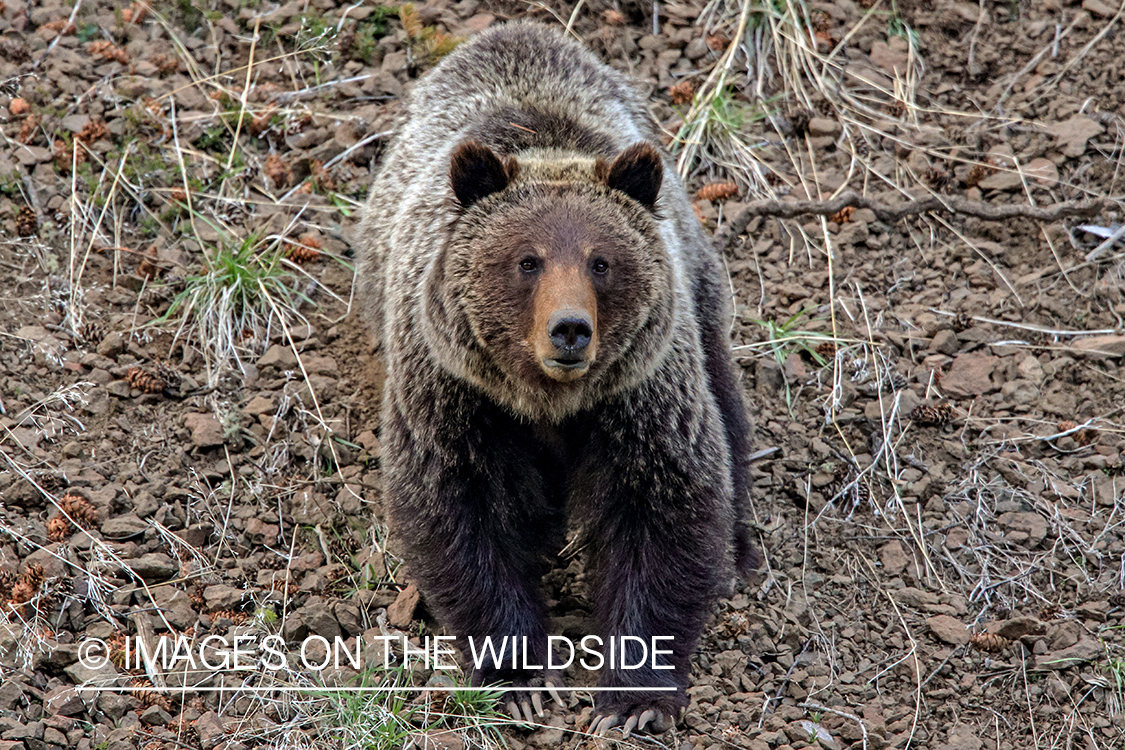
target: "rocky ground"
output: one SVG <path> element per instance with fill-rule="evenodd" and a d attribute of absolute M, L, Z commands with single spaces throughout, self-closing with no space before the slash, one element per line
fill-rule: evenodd
<path fill-rule="evenodd" d="M 754 468 L 755 516 L 768 567 L 719 606 L 696 660 L 690 709 L 674 732 L 615 743 L 678 748 L 1116 748 L 1124 743 L 1125 430 L 1125 246 L 1114 235 L 1121 217 L 1125 39 L 1119 11 L 1101 0 L 1039 2 L 622 4 L 597 1 L 577 8 L 574 28 L 597 52 L 650 89 L 654 114 L 679 143 L 700 218 L 721 237 L 738 315 L 732 334 L 763 453 Z M 276 632 L 292 644 L 307 635 L 432 634 L 430 621 L 379 524 L 378 360 L 350 309 L 350 230 L 404 91 L 461 37 L 516 16 L 565 24 L 574 5 L 442 0 L 403 8 L 330 0 L 134 3 L 0 2 L 0 230 L 0 601 L 0 750 L 284 747 L 579 747 L 590 708 L 583 696 L 530 729 L 503 720 L 480 696 L 294 700 L 235 687 L 279 684 L 257 672 L 220 692 L 157 693 L 185 678 L 125 662 L 122 637 Z M 826 198 L 845 186 L 887 203 L 930 195 L 1039 207 L 1098 197 L 1112 200 L 1082 219 L 992 221 L 944 212 L 882 222 L 870 208 L 787 221 L 758 216 L 733 236 L 726 227 L 754 199 Z M 590 630 L 580 560 L 567 559 L 546 579 L 557 631 L 577 636 Z M 109 641 L 115 661 L 96 671 L 81 666 L 76 644 L 89 636 Z M 422 670 L 377 679 L 438 687 L 448 678 Z M 136 689 L 85 697 L 72 687 L 90 680 Z M 749 42 L 726 56 L 741 17 Z M 310 686 L 314 678 L 293 670 L 282 682 Z M 730 71 L 717 93 L 709 73 Z"/>

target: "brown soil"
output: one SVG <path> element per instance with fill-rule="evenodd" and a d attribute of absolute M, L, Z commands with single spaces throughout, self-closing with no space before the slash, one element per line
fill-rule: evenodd
<path fill-rule="evenodd" d="M 273 5 L 225 0 L 130 6 L 87 0 L 67 28 L 72 8 L 59 0 L 0 2 L 3 145 L 0 156 L 0 582 L 0 749 L 286 746 L 283 724 L 327 745 L 333 735 L 261 701 L 140 693 L 77 702 L 66 688 L 91 676 L 75 666 L 77 641 L 124 632 L 225 633 L 268 610 L 269 628 L 291 638 L 311 631 L 432 633 L 424 611 L 399 598 L 406 581 L 378 528 L 380 364 L 361 325 L 350 314 L 350 233 L 381 143 L 356 144 L 390 127 L 400 98 L 454 38 L 514 17 L 569 18 L 573 5 L 436 0 L 405 16 L 333 0 Z M 768 568 L 719 606 L 695 662 L 691 706 L 674 733 L 625 743 L 680 748 L 1110 748 L 1123 746 L 1125 519 L 1125 251 L 1120 240 L 1086 261 L 1122 213 L 1047 225 L 927 215 L 887 225 L 862 209 L 821 220 L 756 219 L 724 249 L 739 317 L 732 333 L 764 456 L 754 465 L 755 517 Z M 717 230 L 754 197 L 825 198 L 844 185 L 889 202 L 936 192 L 998 203 L 1048 204 L 1094 196 L 1121 199 L 1125 39 L 1117 12 L 1099 0 L 1026 3 L 837 2 L 808 4 L 810 37 L 832 49 L 853 102 L 842 107 L 827 68 L 807 96 L 791 92 L 792 72 L 736 81 L 735 105 L 750 113 L 738 125 L 762 170 L 753 178 L 705 159 L 689 179 L 702 220 Z M 287 326 L 239 332 L 243 369 L 216 373 L 207 347 L 161 319 L 220 245 L 250 237 L 300 263 L 289 283 L 307 296 Z M 601 55 L 651 88 L 654 114 L 674 133 L 725 41 L 701 25 L 699 5 L 661 4 L 656 36 L 650 4 L 592 2 L 581 10 L 574 30 Z M 590 708 L 585 698 L 534 728 L 503 727 L 509 746 L 578 747 Z M 556 626 L 568 635 L 589 629 L 580 562 L 568 559 L 547 579 Z M 427 735 L 417 727 L 416 746 L 463 747 L 471 735 Z M 186 187 L 175 156 L 177 143 L 192 179 Z"/>

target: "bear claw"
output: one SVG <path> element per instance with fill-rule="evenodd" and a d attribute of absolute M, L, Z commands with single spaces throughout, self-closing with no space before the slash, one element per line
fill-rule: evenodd
<path fill-rule="evenodd" d="M 548 680 L 543 683 L 551 697 L 560 708 L 565 708 L 565 704 L 554 683 Z"/>
<path fill-rule="evenodd" d="M 633 731 L 643 732 L 648 726 L 653 733 L 662 733 L 672 726 L 673 722 L 670 716 L 652 709 L 647 709 L 639 715 L 634 714 L 630 715 L 622 728 L 623 737 L 628 738 Z M 608 731 L 622 723 L 620 714 L 614 714 L 595 716 L 589 727 L 588 732 L 596 736 L 605 736 Z"/>

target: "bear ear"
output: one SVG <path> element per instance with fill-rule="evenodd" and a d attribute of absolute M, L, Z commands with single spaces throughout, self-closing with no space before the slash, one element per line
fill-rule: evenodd
<path fill-rule="evenodd" d="M 653 145 L 647 142 L 639 142 L 624 150 L 609 166 L 600 160 L 596 163 L 596 174 L 609 188 L 620 191 L 650 209 L 654 208 L 663 179 L 663 162 L 659 152 Z"/>
<path fill-rule="evenodd" d="M 453 191 L 461 205 L 466 209 L 482 199 L 505 188 L 516 176 L 518 169 L 515 159 L 511 157 L 502 160 L 488 147 L 476 141 L 465 141 L 454 150 L 451 158 L 450 175 Z"/>

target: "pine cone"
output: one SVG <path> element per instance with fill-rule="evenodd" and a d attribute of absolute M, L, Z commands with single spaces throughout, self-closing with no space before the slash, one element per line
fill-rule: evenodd
<path fill-rule="evenodd" d="M 702 186 L 697 192 L 696 198 L 700 200 L 717 201 L 733 197 L 738 195 L 738 188 L 736 184 L 732 182 L 715 182 Z"/>
<path fill-rule="evenodd" d="M 936 405 L 919 404 L 909 413 L 909 418 L 921 426 L 935 426 L 939 427 L 951 422 L 954 416 L 954 410 L 951 404 L 947 402 L 943 402 Z"/>
<path fill-rule="evenodd" d="M 166 383 L 157 375 L 146 371 L 139 367 L 130 367 L 127 373 L 127 380 L 131 386 L 145 393 L 152 394 L 160 393 L 166 388 Z"/>
<path fill-rule="evenodd" d="M 736 638 L 740 636 L 745 635 L 749 632 L 750 621 L 743 612 L 737 611 L 731 611 L 723 614 L 720 627 L 723 633 L 726 638 Z"/>
<path fill-rule="evenodd" d="M 68 538 L 70 531 L 70 524 L 60 515 L 56 515 L 47 522 L 47 535 L 49 540 L 53 542 L 63 542 Z"/>
<path fill-rule="evenodd" d="M 351 559 L 352 554 L 358 549 L 358 542 L 351 536 L 333 538 L 329 543 L 329 551 L 334 559 L 347 561 Z"/>
<path fill-rule="evenodd" d="M 1125 606 L 1125 590 L 1111 595 L 1108 599 L 1109 606 L 1120 608 Z"/>
<path fill-rule="evenodd" d="M 218 619 L 223 618 L 230 619 L 236 626 L 244 623 L 250 618 L 247 613 L 231 609 L 213 611 L 210 615 L 212 622 Z"/>
<path fill-rule="evenodd" d="M 38 224 L 36 212 L 31 206 L 25 205 L 19 209 L 16 219 L 16 232 L 19 237 L 28 237 L 37 236 L 38 232 Z"/>
<path fill-rule="evenodd" d="M 94 345 L 104 339 L 105 335 L 103 326 L 97 321 L 93 320 L 89 320 L 81 324 L 75 332 L 79 344 L 86 346 Z"/>
<path fill-rule="evenodd" d="M 97 510 L 89 500 L 73 489 L 69 489 L 59 500 L 59 507 L 75 522 L 86 527 L 96 526 L 98 522 Z"/>
<path fill-rule="evenodd" d="M 830 217 L 829 221 L 841 225 L 850 222 L 856 210 L 854 206 L 846 206 Z"/>
<path fill-rule="evenodd" d="M 975 187 L 983 180 L 995 171 L 989 166 L 984 164 L 975 164 L 965 179 L 965 183 L 967 187 Z"/>
<path fill-rule="evenodd" d="M 821 343 L 816 347 L 816 351 L 824 360 L 829 361 L 834 360 L 838 348 L 836 342 L 829 340 Z"/>
<path fill-rule="evenodd" d="M 694 87 L 692 83 L 689 79 L 685 79 L 670 87 L 668 91 L 670 102 L 675 105 L 682 105 L 691 103 L 694 97 Z"/>
<path fill-rule="evenodd" d="M 179 391 L 182 381 L 180 374 L 173 368 L 165 362 L 156 363 L 154 374 L 164 382 L 164 391 Z"/>
<path fill-rule="evenodd" d="M 1011 644 L 1010 640 L 997 634 L 987 633 L 978 633 L 970 636 L 969 641 L 970 645 L 976 649 L 988 653 L 998 653 L 1004 650 Z"/>
<path fill-rule="evenodd" d="M 963 312 L 959 312 L 954 318 L 952 324 L 952 328 L 955 333 L 961 333 L 973 326 L 974 322 L 970 316 Z"/>
<path fill-rule="evenodd" d="M 41 588 L 46 579 L 46 575 L 43 566 L 37 563 L 33 563 L 28 565 L 21 579 L 37 590 Z"/>
<path fill-rule="evenodd" d="M 323 245 L 318 238 L 310 234 L 304 234 L 299 237 L 296 243 L 290 242 L 288 255 L 289 259 L 297 263 L 303 263 L 309 261 L 315 260 L 320 257 L 320 249 Z"/>
<path fill-rule="evenodd" d="M 197 582 L 188 592 L 188 596 L 190 601 L 197 611 L 201 613 L 206 611 L 206 601 L 203 595 L 203 588 L 201 584 Z"/>
<path fill-rule="evenodd" d="M 6 599 L 10 598 L 13 588 L 18 583 L 18 578 L 13 572 L 6 570 L 0 570 L 0 599 Z"/>
<path fill-rule="evenodd" d="M 151 681 L 145 678 L 138 678 L 131 681 L 131 687 L 139 689 L 132 691 L 133 696 L 146 708 L 156 705 L 167 711 L 171 711 L 171 703 L 167 696 L 152 690 L 144 689 L 153 687 Z"/>

